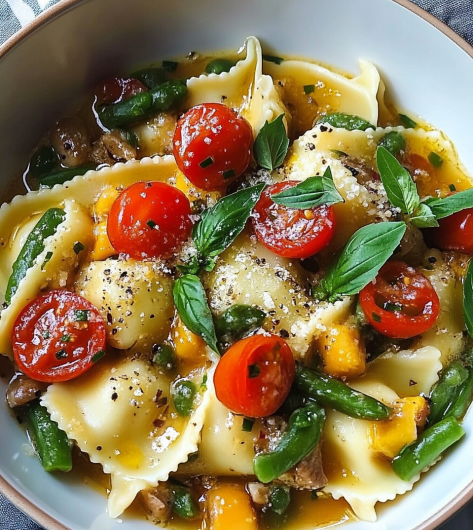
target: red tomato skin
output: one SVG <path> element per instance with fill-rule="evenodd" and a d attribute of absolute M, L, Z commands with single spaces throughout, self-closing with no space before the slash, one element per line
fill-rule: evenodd
<path fill-rule="evenodd" d="M 53 290 L 39 296 L 27 305 L 19 314 L 14 324 L 11 337 L 15 361 L 24 374 L 36 380 L 49 383 L 66 381 L 77 377 L 92 367 L 94 355 L 106 348 L 106 330 L 101 316 L 96 308 L 89 301 L 74 293 L 64 290 Z M 75 310 L 87 310 L 88 321 L 84 322 L 76 321 Z M 62 350 L 67 354 L 63 357 L 56 354 Z M 60 340 L 69 335 L 70 341 Z"/>
<path fill-rule="evenodd" d="M 96 105 L 105 104 L 113 104 L 121 102 L 130 97 L 142 92 L 148 91 L 147 87 L 137 79 L 131 78 L 111 78 L 103 80 L 95 89 Z"/>
<path fill-rule="evenodd" d="M 385 263 L 375 279 L 362 289 L 359 295 L 359 300 L 365 316 L 372 327 L 384 335 L 396 339 L 407 339 L 428 331 L 434 324 L 439 314 L 440 306 L 438 295 L 429 280 L 422 274 L 417 272 L 403 262 L 394 261 Z M 382 308 L 379 304 L 386 302 L 402 305 L 403 311 L 390 311 Z"/>
<path fill-rule="evenodd" d="M 457 251 L 469 255 L 473 254 L 473 208 L 468 208 L 454 214 L 439 220 L 439 227 L 432 228 L 424 230 L 427 240 L 431 241 L 434 246 L 442 250 L 446 250 Z"/>
<path fill-rule="evenodd" d="M 233 110 L 223 104 L 213 103 L 205 103 L 192 108 L 179 119 L 173 138 L 173 150 L 177 165 L 184 175 L 197 187 L 209 191 L 218 191 L 224 189 L 247 169 L 251 159 L 253 139 L 253 133 L 250 124 Z M 224 173 L 233 171 L 235 176 L 225 178 Z M 205 161 L 212 159 L 214 161 L 205 167 Z"/>
<path fill-rule="evenodd" d="M 171 257 L 189 237 L 192 229 L 191 213 L 191 207 L 188 199 L 181 191 L 168 184 L 160 182 L 138 182 L 125 189 L 113 203 L 108 217 L 107 228 L 108 235 L 112 245 L 117 252 L 128 254 L 132 259 L 141 260 Z"/>
<path fill-rule="evenodd" d="M 292 352 L 288 344 L 281 338 L 275 335 L 264 334 L 252 336 L 241 340 L 230 347 L 220 360 L 215 373 L 214 380 L 217 398 L 228 408 L 238 414 L 242 414 L 249 417 L 264 417 L 274 414 L 282 405 L 288 394 L 295 376 L 295 364 Z M 257 365 L 260 372 L 256 377 L 249 377 L 249 369 L 250 365 Z"/>
<path fill-rule="evenodd" d="M 272 201 L 271 196 L 299 184 L 293 180 L 274 184 L 265 189 L 254 209 L 252 219 L 254 230 L 259 241 L 267 248 L 277 255 L 290 258 L 307 258 L 319 252 L 329 244 L 333 237 L 335 230 L 335 215 L 332 207 L 324 205 L 306 210 L 298 210 L 279 205 Z"/>

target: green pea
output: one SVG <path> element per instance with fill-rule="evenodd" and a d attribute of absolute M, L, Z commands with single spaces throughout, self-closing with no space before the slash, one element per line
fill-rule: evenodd
<path fill-rule="evenodd" d="M 204 72 L 208 74 L 214 73 L 215 74 L 220 74 L 224 72 L 229 72 L 230 70 L 236 63 L 232 61 L 225 59 L 215 59 L 208 63 Z"/>
<path fill-rule="evenodd" d="M 186 380 L 181 380 L 174 385 L 172 392 L 172 394 L 174 405 L 178 414 L 183 417 L 188 417 L 192 410 L 194 401 L 197 391 L 196 386 L 193 382 Z"/>
<path fill-rule="evenodd" d="M 281 485 L 279 486 L 273 486 L 270 491 L 269 496 L 269 508 L 278 514 L 282 515 L 287 509 L 290 503 L 291 497 L 290 488 L 286 486 Z"/>

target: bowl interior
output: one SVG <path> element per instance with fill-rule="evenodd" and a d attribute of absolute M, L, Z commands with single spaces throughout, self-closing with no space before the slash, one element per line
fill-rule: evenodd
<path fill-rule="evenodd" d="M 390 0 L 242 0 L 235 2 L 216 0 L 185 1 L 143 0 L 119 3 L 114 0 L 68 1 L 59 15 L 48 19 L 0 57 L 0 158 L 2 162 L 1 191 L 5 192 L 12 177 L 20 171 L 40 136 L 49 125 L 101 79 L 130 71 L 157 61 L 183 56 L 189 52 L 239 48 L 249 34 L 259 37 L 266 52 L 312 58 L 356 74 L 358 58 L 365 58 L 376 64 L 398 106 L 417 114 L 443 131 L 453 140 L 466 167 L 473 168 L 473 154 L 469 124 L 473 122 L 473 99 L 470 94 L 473 83 L 472 57 L 429 23 L 404 7 Z M 112 530 L 120 521 L 110 520 L 106 514 L 106 499 L 91 488 L 67 476 L 54 476 L 44 473 L 39 462 L 25 452 L 25 434 L 5 407 L 0 407 L 0 475 L 21 494 L 16 501 L 49 528 L 69 528 L 75 530 Z M 379 510 L 378 523 L 354 522 L 351 529 L 408 530 L 433 527 L 443 519 L 450 505 L 469 488 L 473 473 L 465 464 L 470 458 L 469 445 L 473 427 L 473 413 L 465 419 L 466 434 L 464 441 L 414 488 L 413 492 Z M 149 523 L 124 517 L 120 530 L 149 530 Z M 32 509 L 25 498 L 37 505 L 41 511 Z M 439 518 L 435 524 L 428 521 L 435 516 Z M 57 524 L 40 511 L 50 514 Z"/>

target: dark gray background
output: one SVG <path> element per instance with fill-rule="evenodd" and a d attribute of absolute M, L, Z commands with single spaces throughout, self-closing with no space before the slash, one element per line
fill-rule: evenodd
<path fill-rule="evenodd" d="M 447 24 L 473 46 L 473 0 L 413 0 L 414 3 L 426 10 Z M 48 7 L 57 2 L 57 0 L 0 0 L 0 45 L 12 35 L 41 12 Z M 0 494 L 0 530 L 42 530 L 40 527 L 19 511 Z M 470 504 L 442 526 L 442 530 L 473 530 L 473 504 Z"/>

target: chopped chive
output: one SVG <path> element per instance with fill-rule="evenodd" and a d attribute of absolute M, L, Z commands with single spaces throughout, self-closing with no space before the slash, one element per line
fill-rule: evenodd
<path fill-rule="evenodd" d="M 151 219 L 146 222 L 146 224 L 152 229 L 153 229 L 158 225 Z"/>
<path fill-rule="evenodd" d="M 207 378 L 208 380 L 207 374 L 204 374 L 200 388 L 203 390 L 206 390 L 207 388 Z"/>
<path fill-rule="evenodd" d="M 309 85 L 307 85 L 303 86 L 304 93 L 308 95 L 315 91 L 315 85 L 313 84 Z"/>
<path fill-rule="evenodd" d="M 454 184 L 450 184 L 449 186 L 449 190 L 452 192 L 456 191 L 456 188 Z"/>
<path fill-rule="evenodd" d="M 50 336 L 50 332 L 46 330 L 47 331 L 43 331 L 42 334 L 41 333 L 43 339 L 48 339 Z"/>
<path fill-rule="evenodd" d="M 344 152 L 339 150 L 331 149 L 330 151 L 335 154 L 339 156 L 347 157 L 348 156 L 347 153 Z"/>
<path fill-rule="evenodd" d="M 415 128 L 417 125 L 418 124 L 406 115 L 404 114 L 399 114 L 399 119 L 400 117 L 401 122 L 405 128 Z"/>
<path fill-rule="evenodd" d="M 274 63 L 278 65 L 279 65 L 285 60 L 282 58 L 277 56 L 267 55 L 263 54 L 263 60 L 266 61 Z"/>
<path fill-rule="evenodd" d="M 85 246 L 79 241 L 75 243 L 73 249 L 76 255 L 78 254 L 85 249 Z"/>
<path fill-rule="evenodd" d="M 432 166 L 433 166 L 436 168 L 440 168 L 443 162 L 443 160 L 437 153 L 433 152 L 432 152 L 428 155 L 428 159 Z"/>
<path fill-rule="evenodd" d="M 200 161 L 199 165 L 201 168 L 206 168 L 214 163 L 214 159 L 210 156 L 209 156 L 201 162 Z"/>
<path fill-rule="evenodd" d="M 398 312 L 402 311 L 403 308 L 402 305 L 392 303 L 388 302 L 385 302 L 383 305 L 383 309 L 391 312 L 395 312 L 398 311 Z"/>
<path fill-rule="evenodd" d="M 374 321 L 379 323 L 380 321 L 381 323 L 381 319 L 380 315 L 376 314 L 377 313 L 372 312 L 372 317 Z"/>
<path fill-rule="evenodd" d="M 70 342 L 71 338 L 71 335 L 70 334 L 66 334 L 62 336 L 60 340 L 62 342 L 66 342 L 66 343 Z"/>
<path fill-rule="evenodd" d="M 62 349 L 58 351 L 55 354 L 56 359 L 60 360 L 68 357 L 68 355 L 66 351 Z"/>
<path fill-rule="evenodd" d="M 235 170 L 232 168 L 223 172 L 223 177 L 225 180 L 228 179 L 232 178 L 237 175 L 236 174 Z"/>
<path fill-rule="evenodd" d="M 105 351 L 103 350 L 99 350 L 92 358 L 92 363 L 96 363 L 98 361 L 105 355 Z"/>
<path fill-rule="evenodd" d="M 74 311 L 75 321 L 80 321 L 84 322 L 88 321 L 88 315 L 89 311 L 87 310 L 76 310 Z"/>
<path fill-rule="evenodd" d="M 53 254 L 53 252 L 52 251 L 48 251 L 46 254 L 45 258 L 41 267 L 41 270 L 45 270 L 44 269 L 46 265 L 50 260 Z"/>
<path fill-rule="evenodd" d="M 254 420 L 244 417 L 242 424 L 242 431 L 247 432 L 251 432 L 254 424 Z"/>
<path fill-rule="evenodd" d="M 163 60 L 165 61 L 162 61 L 162 66 L 165 70 L 169 72 L 175 72 L 178 66 L 178 63 L 179 62 Z"/>
<path fill-rule="evenodd" d="M 255 378 L 259 376 L 261 372 L 261 371 L 258 365 L 257 364 L 253 364 L 248 366 L 248 374 L 249 378 Z"/>

